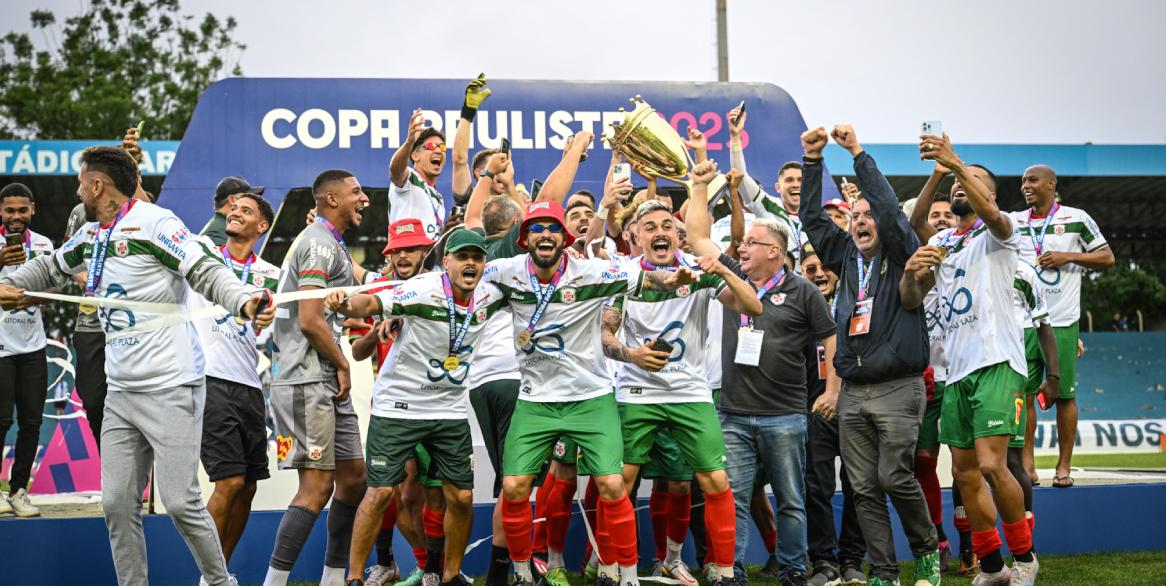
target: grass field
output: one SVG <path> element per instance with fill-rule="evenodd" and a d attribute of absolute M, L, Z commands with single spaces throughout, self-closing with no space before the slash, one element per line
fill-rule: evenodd
<path fill-rule="evenodd" d="M 1134 586 L 1159 586 L 1166 581 L 1166 552 L 1135 552 L 1133 553 L 1087 554 L 1067 556 L 1038 556 L 1041 566 L 1038 583 L 1059 586 L 1100 586 L 1111 585 Z M 944 574 L 942 584 L 952 586 L 965 586 L 971 584 L 971 579 L 953 574 Z M 756 574 L 758 567 L 750 567 L 750 585 L 777 586 L 778 582 L 758 578 Z M 900 580 L 904 585 L 911 584 L 910 578 L 914 563 L 901 563 L 902 573 Z M 570 578 L 572 586 L 585 586 L 579 573 L 571 573 Z M 316 582 L 299 582 L 292 586 L 314 586 Z M 481 586 L 485 580 L 477 577 L 475 584 Z"/>
<path fill-rule="evenodd" d="M 1073 467 L 1090 468 L 1148 469 L 1166 469 L 1166 453 L 1133 453 L 1129 454 L 1074 454 L 1072 461 Z M 1036 456 L 1035 461 L 1037 469 L 1050 469 L 1055 467 L 1057 460 L 1057 456 Z"/>

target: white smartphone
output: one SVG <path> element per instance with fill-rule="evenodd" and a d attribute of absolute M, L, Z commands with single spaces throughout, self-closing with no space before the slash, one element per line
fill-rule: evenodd
<path fill-rule="evenodd" d="M 612 166 L 612 180 L 613 184 L 618 182 L 625 178 L 630 180 L 631 174 L 630 164 L 625 163 L 619 163 Z"/>
<path fill-rule="evenodd" d="M 943 127 L 941 121 L 925 121 L 921 123 L 921 135 L 938 137 L 942 138 L 943 134 Z"/>

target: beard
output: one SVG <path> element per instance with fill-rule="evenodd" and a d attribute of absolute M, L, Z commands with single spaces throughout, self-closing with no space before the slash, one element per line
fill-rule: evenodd
<path fill-rule="evenodd" d="M 965 199 L 960 199 L 951 202 L 951 211 L 956 215 L 962 217 L 974 212 L 969 202 Z"/>
<path fill-rule="evenodd" d="M 532 261 L 537 267 L 545 269 L 553 267 L 559 264 L 564 251 L 563 247 L 558 247 L 553 255 L 549 259 L 545 259 L 532 252 L 530 255 Z"/>

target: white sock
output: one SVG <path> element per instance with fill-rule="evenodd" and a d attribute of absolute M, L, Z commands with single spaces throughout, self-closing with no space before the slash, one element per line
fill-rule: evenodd
<path fill-rule="evenodd" d="M 320 582 L 320 586 L 345 586 L 345 577 L 346 572 L 345 568 L 335 568 L 327 566 L 324 566 Z"/>
<path fill-rule="evenodd" d="M 682 543 L 678 543 L 669 538 L 667 540 L 667 552 L 663 564 L 668 565 L 676 562 L 681 559 L 681 553 L 683 545 Z"/>
<path fill-rule="evenodd" d="M 524 579 L 529 583 L 533 584 L 533 577 L 530 565 L 530 560 L 524 561 L 513 561 L 514 569 L 516 577 Z"/>
<path fill-rule="evenodd" d="M 598 564 L 598 576 L 605 576 L 617 582 L 619 578 L 619 573 L 616 564 Z"/>
<path fill-rule="evenodd" d="M 588 561 L 588 565 L 595 566 L 599 566 L 599 559 L 598 554 L 595 548 L 592 548 L 592 552 Z"/>
<path fill-rule="evenodd" d="M 718 577 L 722 578 L 729 579 L 733 578 L 734 574 L 734 566 L 715 566 Z"/>
<path fill-rule="evenodd" d="M 633 584 L 639 586 L 638 572 L 637 574 L 638 568 L 634 565 L 628 566 L 620 565 L 619 570 L 621 581 L 620 580 L 621 585 Z"/>
<path fill-rule="evenodd" d="M 548 568 L 565 568 L 564 555 L 562 551 L 557 551 L 548 547 Z"/>
<path fill-rule="evenodd" d="M 286 586 L 287 584 L 290 571 L 279 570 L 269 566 L 262 586 Z"/>

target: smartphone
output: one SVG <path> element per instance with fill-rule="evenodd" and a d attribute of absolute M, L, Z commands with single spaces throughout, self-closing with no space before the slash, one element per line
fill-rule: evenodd
<path fill-rule="evenodd" d="M 731 121 L 734 126 L 737 124 L 740 117 L 745 111 L 746 101 L 742 100 L 738 107 L 739 109 L 738 115 Z"/>
<path fill-rule="evenodd" d="M 942 121 L 925 121 L 921 123 L 921 135 L 928 136 L 933 136 L 942 138 L 943 134 Z"/>
<path fill-rule="evenodd" d="M 511 150 L 511 144 L 508 138 L 503 137 L 501 140 L 501 145 L 500 152 L 503 154 L 509 154 Z"/>
<path fill-rule="evenodd" d="M 1047 401 L 1046 397 L 1044 393 L 1038 393 L 1036 397 L 1037 402 L 1041 410 L 1048 410 L 1050 406 Z"/>
<path fill-rule="evenodd" d="M 137 133 L 139 138 L 141 138 L 143 134 L 144 120 L 143 121 L 139 121 L 136 127 L 137 129 Z"/>
<path fill-rule="evenodd" d="M 631 174 L 630 165 L 626 163 L 619 163 L 612 166 L 612 182 L 615 183 L 620 181 L 625 178 L 630 180 Z"/>
<path fill-rule="evenodd" d="M 544 182 L 538 179 L 533 179 L 531 182 L 530 196 L 532 200 L 537 199 L 538 195 L 541 190 Z"/>
<path fill-rule="evenodd" d="M 658 338 L 653 343 L 650 348 L 651 350 L 661 352 L 668 352 L 670 355 L 674 347 L 670 343 Z"/>
<path fill-rule="evenodd" d="M 5 242 L 6 246 L 11 246 L 22 245 L 23 241 L 23 233 L 5 233 Z"/>

